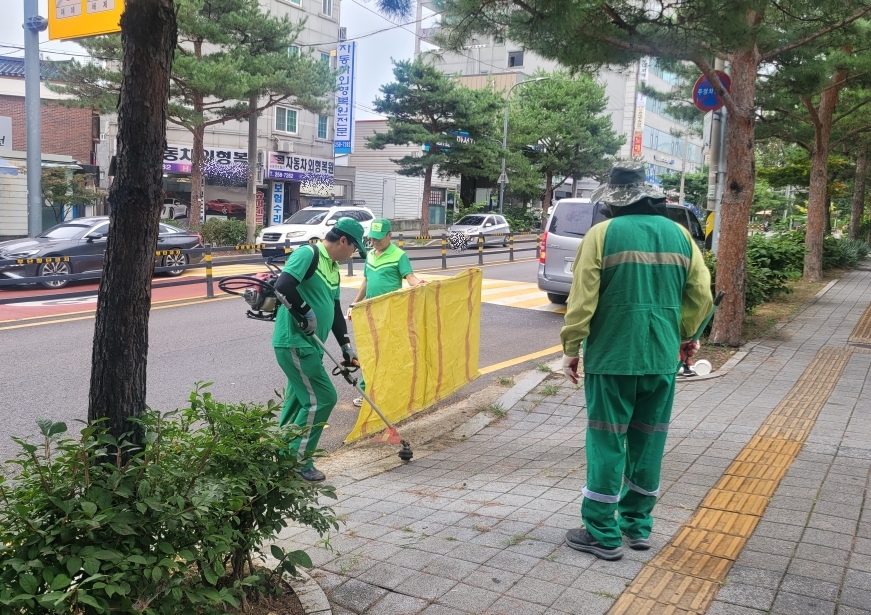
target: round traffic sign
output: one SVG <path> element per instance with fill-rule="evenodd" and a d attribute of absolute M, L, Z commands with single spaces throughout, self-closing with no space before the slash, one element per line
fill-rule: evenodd
<path fill-rule="evenodd" d="M 702 75 L 696 81 L 693 88 L 693 102 L 698 109 L 704 112 L 715 111 L 724 106 L 724 102 L 716 93 L 710 81 L 706 76 Z M 731 82 L 729 77 L 724 71 L 715 71 L 726 91 L 730 91 Z"/>

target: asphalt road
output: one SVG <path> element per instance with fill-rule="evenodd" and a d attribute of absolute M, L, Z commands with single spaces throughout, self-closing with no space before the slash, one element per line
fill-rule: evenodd
<path fill-rule="evenodd" d="M 148 404 L 155 409 L 168 410 L 183 406 L 195 382 L 215 382 L 211 389 L 217 399 L 228 401 L 264 401 L 275 396 L 273 391 L 286 385 L 270 346 L 272 324 L 245 319 L 242 301 L 228 300 L 151 311 L 148 365 Z M 7 459 L 18 450 L 10 436 L 33 437 L 36 417 L 68 422 L 71 430 L 76 430 L 75 419 L 85 420 L 86 414 L 94 320 L 88 319 L 0 331 L 0 363 L 3 367 L 0 382 L 0 459 Z M 560 314 L 483 303 L 481 311 L 481 346 L 479 364 L 483 368 L 558 345 L 562 318 Z M 350 403 L 356 392 L 339 377 L 334 379 L 340 400 L 320 443 L 331 451 L 339 446 L 356 421 L 357 409 Z M 528 261 L 484 267 L 485 277 L 534 283 L 537 261 Z M 482 376 L 443 404 L 492 384 L 496 376 L 510 376 L 526 371 L 544 359 L 535 359 Z M 343 305 L 351 301 L 357 291 L 349 289 L 342 292 Z M 339 352 L 334 340 L 329 340 L 331 349 Z"/>

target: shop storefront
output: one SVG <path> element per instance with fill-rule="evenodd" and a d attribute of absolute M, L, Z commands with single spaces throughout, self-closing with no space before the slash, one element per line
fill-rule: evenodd
<path fill-rule="evenodd" d="M 334 164 L 333 160 L 303 155 L 268 152 L 268 156 L 266 177 L 270 186 L 270 199 L 269 224 L 279 224 L 300 209 L 307 206 L 313 199 L 333 196 L 334 188 Z"/>

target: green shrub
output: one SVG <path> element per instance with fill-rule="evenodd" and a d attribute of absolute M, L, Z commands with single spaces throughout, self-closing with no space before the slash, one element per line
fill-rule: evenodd
<path fill-rule="evenodd" d="M 540 222 L 540 218 L 528 208 L 524 206 L 516 207 L 504 207 L 503 214 L 509 224 L 511 231 L 515 233 L 525 233 L 537 228 Z"/>
<path fill-rule="evenodd" d="M 216 219 L 206 220 L 201 229 L 204 243 L 222 247 L 246 244 L 247 240 L 246 224 L 244 220 L 228 219 L 224 220 Z M 255 234 L 258 235 L 264 226 L 258 224 L 255 230 Z"/>
<path fill-rule="evenodd" d="M 783 273 L 787 277 L 793 277 L 802 274 L 805 254 L 804 237 L 794 232 L 785 232 L 767 238 L 763 235 L 755 235 L 748 237 L 747 248 L 747 261 L 761 268 L 768 268 L 774 271 Z"/>
<path fill-rule="evenodd" d="M 223 613 L 275 585 L 276 577 L 312 563 L 304 551 L 285 553 L 274 544 L 271 552 L 281 563 L 267 575 L 252 566 L 262 544 L 274 538 L 292 520 L 312 527 L 322 535 L 338 525 L 332 510 L 317 503 L 321 497 L 336 498 L 333 488 L 307 483 L 296 475 L 296 455 L 285 455 L 287 440 L 300 432 L 277 429 L 275 417 L 279 409 L 277 405 L 220 404 L 198 386 L 185 410 L 163 415 L 149 411 L 139 421 L 145 435 L 141 450 L 116 441 L 99 426 L 85 426 L 78 441 L 66 437 L 66 424 L 38 421 L 44 439 L 40 447 L 17 439 L 22 451 L 13 462 L 19 468 L 15 478 L 0 478 L 0 612 L 4 615 L 63 613 L 86 615 L 117 613 L 158 615 Z"/>

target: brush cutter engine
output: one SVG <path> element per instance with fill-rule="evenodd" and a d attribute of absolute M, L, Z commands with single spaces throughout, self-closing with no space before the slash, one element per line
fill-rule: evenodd
<path fill-rule="evenodd" d="M 247 312 L 249 317 L 264 320 L 274 320 L 276 309 L 278 304 L 274 293 L 271 289 L 275 284 L 277 276 L 271 273 L 260 273 L 250 277 L 268 282 L 269 286 L 259 284 L 243 290 L 241 296 L 252 309 Z"/>

